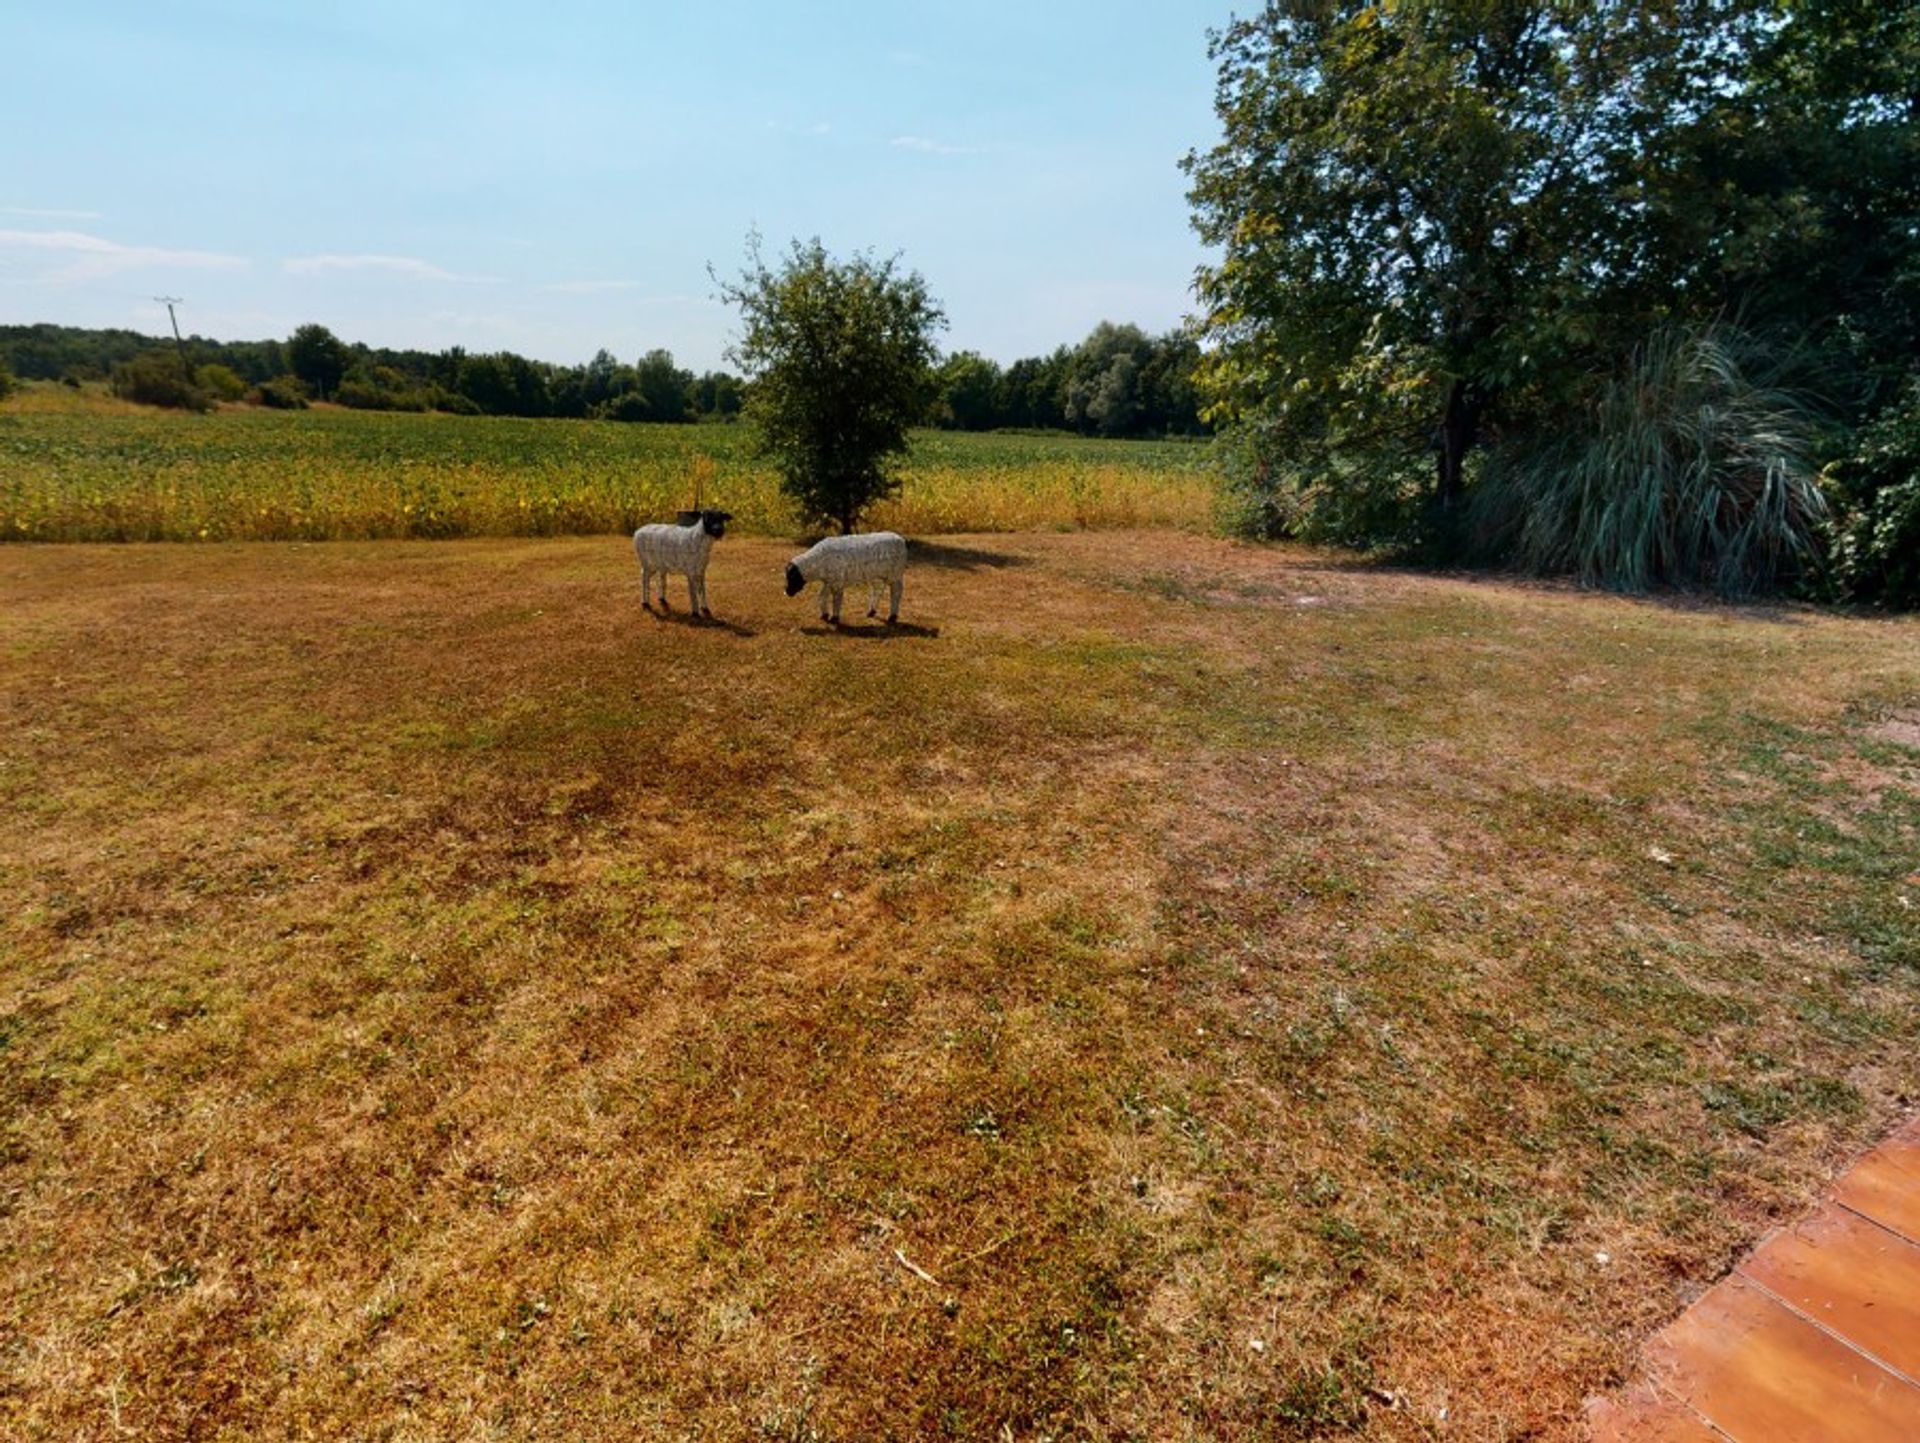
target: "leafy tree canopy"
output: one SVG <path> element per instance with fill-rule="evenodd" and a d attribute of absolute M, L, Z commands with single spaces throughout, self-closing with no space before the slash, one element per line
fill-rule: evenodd
<path fill-rule="evenodd" d="M 1460 494 L 1465 456 L 1499 406 L 1565 375 L 1568 361 L 1595 346 L 1620 294 L 1645 287 L 1658 252 L 1641 195 L 1647 158 L 1667 154 L 1669 137 L 1710 105 L 1728 69 L 1758 33 L 1744 6 L 1719 0 L 1611 3 L 1582 0 L 1404 0 L 1390 5 L 1295 0 L 1272 4 L 1214 36 L 1222 143 L 1186 160 L 1197 229 L 1223 256 L 1197 278 L 1205 330 L 1216 344 L 1204 365 L 1204 382 L 1222 415 L 1257 413 L 1305 445 L 1370 454 L 1406 469 L 1437 454 L 1434 489 L 1444 504 Z"/>
<path fill-rule="evenodd" d="M 743 332 L 730 354 L 751 379 L 747 415 L 757 423 L 759 445 L 779 468 L 783 487 L 808 520 L 833 523 L 849 533 L 864 510 L 898 489 L 891 463 L 908 448 L 908 430 L 926 411 L 936 350 L 934 333 L 945 325 L 945 315 L 918 272 L 902 271 L 897 257 L 877 261 L 870 253 L 837 262 L 818 241 L 796 242 L 777 269 L 766 264 L 757 236 L 750 239 L 748 266 L 736 282 L 720 282 L 722 297 L 740 310 Z"/>
<path fill-rule="evenodd" d="M 297 328 L 287 343 L 287 361 L 292 372 L 323 399 L 331 395 L 344 377 L 352 361 L 350 350 L 325 326 L 312 323 Z"/>

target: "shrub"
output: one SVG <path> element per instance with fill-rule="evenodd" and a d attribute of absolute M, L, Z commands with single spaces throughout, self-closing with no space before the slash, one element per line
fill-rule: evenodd
<path fill-rule="evenodd" d="M 162 351 L 149 351 L 114 366 L 110 384 L 113 394 L 143 404 L 197 411 L 209 410 L 212 404 L 211 398 L 185 377 L 178 354 Z"/>
<path fill-rule="evenodd" d="M 374 382 L 356 379 L 341 382 L 334 395 L 333 400 L 341 406 L 358 409 L 390 411 L 419 412 L 428 409 L 429 402 L 425 394 L 415 389 L 393 390 L 387 389 Z"/>
<path fill-rule="evenodd" d="M 237 401 L 246 395 L 247 387 L 245 381 L 229 367 L 214 362 L 198 367 L 195 373 L 195 386 L 214 399 L 220 401 Z"/>
<path fill-rule="evenodd" d="M 611 398 L 593 408 L 594 418 L 623 422 L 643 422 L 650 419 L 651 410 L 645 397 L 637 391 L 630 391 Z"/>
<path fill-rule="evenodd" d="M 4 360 L 0 360 L 0 400 L 5 400 L 16 388 L 16 380 Z"/>
<path fill-rule="evenodd" d="M 309 402 L 304 385 L 297 377 L 285 375 L 261 383 L 250 392 L 247 399 L 250 403 L 272 409 L 307 409 Z"/>
<path fill-rule="evenodd" d="M 477 402 L 458 392 L 436 387 L 428 394 L 428 405 L 434 410 L 454 415 L 473 416 L 485 414 Z"/>
<path fill-rule="evenodd" d="M 1806 571 L 1818 559 L 1826 504 L 1809 463 L 1811 416 L 1806 402 L 1764 381 L 1772 360 L 1752 338 L 1725 326 L 1663 328 L 1646 338 L 1619 373 L 1596 380 L 1584 408 L 1559 435 L 1511 441 L 1492 452 L 1472 501 L 1471 544 L 1483 557 L 1546 573 L 1572 573 L 1588 584 L 1635 592 L 1655 584 L 1710 587 L 1729 596 L 1770 590 Z"/>
<path fill-rule="evenodd" d="M 1920 607 L 1920 377 L 1913 378 L 1899 401 L 1855 435 L 1847 456 L 1829 465 L 1824 475 L 1833 512 L 1830 541 L 1833 580 L 1844 598 L 1902 608 Z"/>
<path fill-rule="evenodd" d="M 1221 432 L 1213 452 L 1220 477 L 1219 523 L 1228 533 L 1251 539 L 1298 539 L 1316 543 L 1406 552 L 1417 551 L 1425 543 L 1426 473 L 1386 449 L 1345 451 L 1331 444 L 1303 448 L 1299 436 L 1267 418 L 1252 418 Z"/>

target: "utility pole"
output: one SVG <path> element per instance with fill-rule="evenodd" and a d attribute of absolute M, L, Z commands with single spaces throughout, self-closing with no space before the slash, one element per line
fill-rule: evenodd
<path fill-rule="evenodd" d="M 183 302 L 183 298 L 167 296 L 158 296 L 153 298 L 156 302 L 166 305 L 175 338 L 185 380 L 190 386 L 193 379 L 191 370 L 180 334 L 174 310 L 175 305 Z"/>

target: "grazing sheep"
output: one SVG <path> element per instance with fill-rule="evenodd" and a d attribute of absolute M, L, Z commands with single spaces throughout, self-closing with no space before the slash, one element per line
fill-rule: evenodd
<path fill-rule="evenodd" d="M 723 536 L 730 513 L 706 508 L 698 513 L 696 522 L 689 524 L 648 524 L 634 532 L 634 549 L 641 568 L 644 606 L 651 611 L 653 578 L 658 574 L 662 612 L 669 610 L 666 593 L 668 573 L 680 573 L 687 577 L 690 612 L 711 618 L 706 591 L 705 574 L 713 542 Z"/>
<path fill-rule="evenodd" d="M 786 595 L 795 596 L 810 582 L 820 582 L 820 617 L 838 626 L 844 590 L 850 584 L 869 583 L 869 617 L 876 615 L 880 584 L 890 583 L 891 597 L 888 624 L 897 623 L 907 559 L 906 540 L 892 532 L 825 538 L 792 560 L 786 568 Z"/>

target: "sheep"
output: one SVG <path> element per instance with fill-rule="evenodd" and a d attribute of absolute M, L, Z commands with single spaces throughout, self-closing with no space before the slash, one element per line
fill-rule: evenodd
<path fill-rule="evenodd" d="M 687 576 L 690 612 L 711 618 L 706 591 L 705 573 L 713 543 L 723 535 L 731 513 L 707 508 L 698 512 L 696 521 L 686 524 L 648 524 L 635 531 L 632 543 L 640 565 L 643 590 L 643 605 L 651 612 L 653 577 L 659 575 L 661 612 L 670 611 L 666 594 L 668 573 L 678 573 Z"/>
<path fill-rule="evenodd" d="M 825 538 L 787 564 L 785 589 L 789 598 L 798 594 L 811 582 L 820 582 L 820 618 L 838 626 L 844 590 L 850 584 L 869 583 L 869 617 L 876 616 L 879 587 L 884 582 L 890 584 L 891 596 L 888 624 L 897 624 L 907 557 L 906 540 L 893 532 Z"/>

